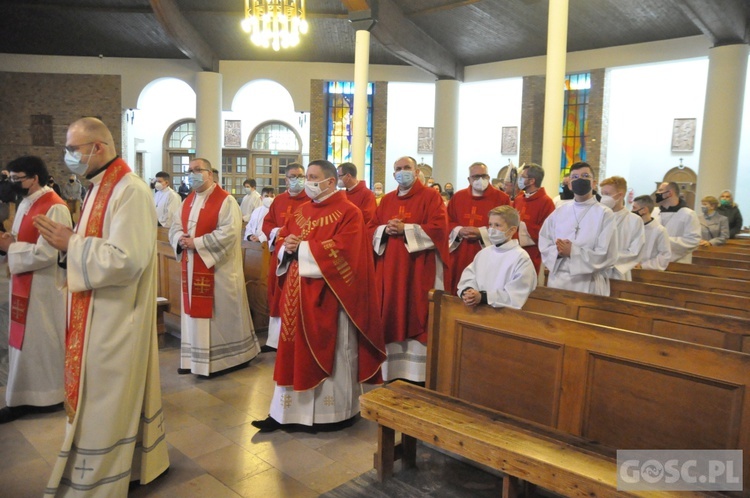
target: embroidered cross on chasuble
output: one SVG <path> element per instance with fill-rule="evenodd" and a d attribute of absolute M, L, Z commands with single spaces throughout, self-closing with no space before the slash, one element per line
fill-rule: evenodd
<path fill-rule="evenodd" d="M 464 225 L 473 227 L 478 226 L 483 226 L 482 221 L 486 217 L 477 213 L 477 206 L 472 206 L 470 213 L 464 213 L 463 218 L 468 222 Z M 479 222 L 481 223 L 474 223 Z"/>
<path fill-rule="evenodd" d="M 65 379 L 65 407 L 69 422 L 73 422 L 77 408 L 79 398 L 82 355 L 88 324 L 89 310 L 92 297 L 92 290 L 71 293 L 70 308 L 66 338 Z M 101 238 L 103 233 L 104 219 L 109 202 L 116 185 L 131 170 L 119 156 L 105 171 L 96 193 L 90 213 L 86 222 L 85 237 L 94 237 Z M 86 199 L 80 213 L 85 213 L 85 208 L 90 199 L 90 194 Z M 81 222 L 75 227 L 77 233 Z"/>

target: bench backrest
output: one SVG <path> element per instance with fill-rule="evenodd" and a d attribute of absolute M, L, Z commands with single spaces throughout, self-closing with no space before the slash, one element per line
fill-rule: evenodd
<path fill-rule="evenodd" d="M 662 272 L 651 270 L 634 270 L 631 271 L 633 281 L 640 282 L 651 283 L 668 286 L 700 290 L 710 292 L 750 297 L 750 286 L 747 281 L 680 273 L 675 273 L 667 271 Z"/>
<path fill-rule="evenodd" d="M 745 261 L 733 259 L 729 259 L 706 257 L 693 253 L 692 260 L 692 264 L 704 266 L 708 266 L 728 268 L 746 270 L 746 271 L 750 270 L 750 261 Z"/>
<path fill-rule="evenodd" d="M 750 320 L 731 316 L 719 315 L 669 306 L 636 302 L 564 290 L 538 287 L 528 298 L 522 310 L 644 333 L 737 351 L 750 352 Z"/>
<path fill-rule="evenodd" d="M 431 297 L 427 387 L 463 400 L 539 423 L 619 449 L 740 449 L 750 452 L 750 396 L 745 395 L 750 383 L 750 355 L 523 311 L 485 306 L 467 308 L 459 298 L 432 291 Z M 744 459 L 744 486 L 750 485 L 750 459 Z"/>
<path fill-rule="evenodd" d="M 266 243 L 242 241 L 243 259 L 243 270 L 247 296 L 255 330 L 268 329 L 269 315 L 267 288 L 267 279 L 270 261 L 270 254 Z"/>
<path fill-rule="evenodd" d="M 670 263 L 665 271 L 676 273 L 683 273 L 729 279 L 742 280 L 746 281 L 750 280 L 750 271 L 737 267 L 731 268 L 693 264 L 677 263 Z M 713 261 L 727 261 L 715 259 Z"/>
<path fill-rule="evenodd" d="M 610 297 L 648 303 L 660 304 L 723 315 L 728 315 L 750 319 L 750 297 L 732 295 L 719 293 L 714 293 L 691 289 L 672 287 L 664 285 L 615 280 L 610 280 Z"/>
<path fill-rule="evenodd" d="M 693 255 L 704 257 L 709 257 L 719 259 L 735 259 L 745 261 L 750 261 L 750 251 L 745 249 L 737 248 L 737 246 L 717 246 L 709 249 L 701 250 L 697 250 L 693 252 Z"/>

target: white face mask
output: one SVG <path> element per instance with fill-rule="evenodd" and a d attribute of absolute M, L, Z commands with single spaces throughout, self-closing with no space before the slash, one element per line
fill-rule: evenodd
<path fill-rule="evenodd" d="M 188 177 L 188 182 L 191 188 L 195 190 L 199 189 L 204 183 L 204 179 L 202 173 L 198 172 L 199 173 L 190 173 Z"/>
<path fill-rule="evenodd" d="M 606 195 L 602 195 L 600 202 L 601 204 L 606 206 L 610 208 L 610 209 L 614 209 L 617 203 L 617 201 L 614 197 Z"/>
<path fill-rule="evenodd" d="M 508 238 L 506 233 L 498 229 L 491 227 L 488 230 L 489 239 L 491 243 L 496 246 L 503 244 L 507 242 Z"/>
<path fill-rule="evenodd" d="M 344 183 L 343 180 L 339 179 L 337 182 L 337 188 L 342 189 L 346 188 Z"/>
<path fill-rule="evenodd" d="M 396 172 L 394 176 L 397 182 L 401 187 L 406 188 L 410 188 L 413 184 L 415 179 L 415 175 L 413 171 L 409 170 L 401 170 Z"/>
<path fill-rule="evenodd" d="M 245 195 L 249 195 L 252 191 L 251 190 L 249 187 L 244 187 L 243 190 Z"/>
<path fill-rule="evenodd" d="M 306 195 L 312 199 L 316 199 L 324 193 L 328 190 L 323 190 L 319 187 L 321 182 L 306 181 L 304 186 Z"/>
<path fill-rule="evenodd" d="M 489 184 L 489 180 L 484 178 L 479 179 L 475 180 L 472 183 L 472 187 L 475 191 L 479 192 L 483 192 L 487 189 Z"/>
<path fill-rule="evenodd" d="M 520 190 L 524 190 L 526 187 L 525 178 L 523 177 L 518 177 L 517 183 L 518 187 Z"/>
<path fill-rule="evenodd" d="M 273 201 L 273 198 L 271 197 L 264 197 L 262 200 L 262 204 L 265 208 L 269 209 Z"/>
<path fill-rule="evenodd" d="M 155 182 L 154 186 L 155 190 L 160 191 L 162 191 L 165 187 L 165 185 L 164 184 L 159 182 Z"/>
<path fill-rule="evenodd" d="M 380 196 L 383 195 L 383 190 L 381 189 L 376 189 L 375 188 L 374 193 L 376 196 Z"/>
<path fill-rule="evenodd" d="M 82 157 L 82 153 L 79 151 L 71 152 L 67 150 L 66 151 L 64 160 L 69 170 L 75 174 L 81 176 L 85 174 L 89 167 L 89 162 L 91 157 L 93 153 L 88 154 L 88 158 L 86 163 L 81 162 Z"/>
<path fill-rule="evenodd" d="M 300 193 L 305 187 L 305 182 L 304 178 L 287 178 L 288 186 L 288 190 L 291 195 L 296 195 Z"/>

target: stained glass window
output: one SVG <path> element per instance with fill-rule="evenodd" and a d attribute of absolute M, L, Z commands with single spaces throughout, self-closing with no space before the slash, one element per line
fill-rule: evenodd
<path fill-rule="evenodd" d="M 354 86 L 354 82 L 329 82 L 327 90 L 328 97 L 327 122 L 327 160 L 336 165 L 352 161 L 352 129 Z M 372 185 L 372 125 L 373 121 L 372 114 L 374 86 L 371 82 L 367 84 L 367 121 L 365 162 L 362 178 L 366 179 L 369 185 Z M 363 165 L 357 165 L 359 169 Z"/>
<path fill-rule="evenodd" d="M 588 113 L 589 97 L 591 84 L 590 73 L 567 75 L 565 82 L 565 94 L 563 124 L 563 137 L 561 171 L 561 178 L 568 174 L 570 166 L 576 162 L 586 161 L 586 149 L 588 134 Z"/>

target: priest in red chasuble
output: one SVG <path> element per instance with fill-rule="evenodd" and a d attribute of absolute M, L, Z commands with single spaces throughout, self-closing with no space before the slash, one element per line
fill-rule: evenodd
<path fill-rule="evenodd" d="M 286 424 L 331 424 L 347 421 L 359 412 L 360 383 L 382 383 L 380 369 L 385 357 L 383 330 L 379 316 L 380 302 L 374 292 L 374 269 L 370 242 L 361 211 L 346 199 L 345 193 L 336 191 L 337 171 L 333 164 L 323 159 L 309 163 L 304 190 L 311 201 L 300 206 L 287 219 L 278 236 L 276 273 L 284 276 L 279 303 L 282 323 L 274 374 L 275 386 L 269 418 L 252 423 L 263 431 L 272 431 Z"/>
<path fill-rule="evenodd" d="M 276 245 L 277 233 L 284 225 L 287 218 L 302 204 L 310 200 L 304 192 L 305 172 L 303 165 L 296 163 L 290 163 L 286 168 L 285 173 L 287 190 L 275 197 L 268 212 L 263 221 L 262 229 L 268 241 L 268 247 L 273 255 Z M 280 292 L 280 283 L 274 271 L 268 271 L 267 284 L 269 315 L 269 324 L 266 344 L 262 347 L 262 351 L 272 351 L 277 348 L 281 324 L 280 312 L 278 303 Z"/>
<path fill-rule="evenodd" d="M 368 225 L 374 216 L 377 205 L 375 198 L 375 194 L 367 188 L 366 182 L 363 180 L 357 181 L 357 168 L 353 163 L 347 162 L 339 165 L 337 169 L 338 173 L 338 187 L 346 190 L 347 199 L 360 209 L 363 215 L 365 224 Z"/>
<path fill-rule="evenodd" d="M 538 274 L 542 258 L 538 246 L 539 232 L 545 220 L 555 209 L 554 203 L 541 185 L 544 177 L 544 171 L 542 167 L 536 164 L 531 164 L 523 167 L 518 179 L 519 192 L 514 200 L 514 206 L 520 216 L 520 224 L 518 233 L 519 243 L 529 255 Z"/>
<path fill-rule="evenodd" d="M 170 228 L 169 238 L 178 262 L 182 265 L 181 349 L 179 373 L 207 376 L 246 364 L 261 351 L 252 323 L 243 276 L 242 235 L 242 216 L 238 203 L 215 182 L 211 166 L 207 159 L 197 158 L 189 162 L 189 182 L 193 191 L 186 197 Z"/>
<path fill-rule="evenodd" d="M 421 382 L 425 380 L 427 330 L 428 312 L 428 292 L 433 288 L 443 290 L 450 287 L 450 272 L 448 268 L 448 225 L 445 205 L 439 193 L 417 181 L 417 161 L 410 157 L 402 157 L 394 163 L 394 176 L 399 185 L 398 189 L 385 195 L 379 204 L 372 222 L 376 272 L 376 290 L 378 298 L 382 300 L 381 316 L 383 321 L 388 359 L 382 368 L 385 381 L 400 378 Z"/>
<path fill-rule="evenodd" d="M 508 195 L 491 185 L 487 167 L 484 163 L 476 162 L 469 167 L 468 187 L 455 193 L 447 207 L 450 233 L 448 241 L 451 255 L 452 286 L 450 290 L 451 295 L 456 293 L 456 286 L 460 279 L 463 271 L 473 261 L 475 256 L 483 247 L 491 245 L 487 234 L 488 214 L 491 209 L 503 205 L 510 205 L 510 199 Z"/>

